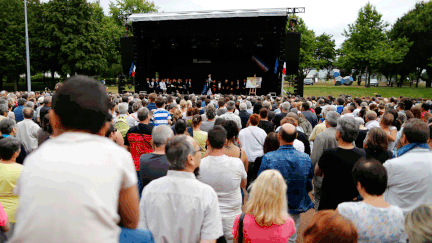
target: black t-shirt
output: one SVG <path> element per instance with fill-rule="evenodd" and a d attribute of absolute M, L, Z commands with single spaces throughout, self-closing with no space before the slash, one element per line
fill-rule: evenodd
<path fill-rule="evenodd" d="M 276 128 L 280 126 L 280 121 L 288 114 L 286 113 L 281 113 L 283 112 L 280 113 L 275 115 L 275 116 L 272 121 L 276 127 Z"/>
<path fill-rule="evenodd" d="M 47 113 L 48 115 L 48 113 L 50 109 L 51 108 L 47 106 L 43 106 L 40 110 L 40 120 L 42 123 L 43 118 Z"/>
<path fill-rule="evenodd" d="M 152 135 L 152 131 L 153 127 L 152 125 L 145 124 L 141 124 L 141 123 L 129 129 L 126 135 L 126 138 L 128 138 L 128 134 L 133 133 L 137 134 Z M 124 145 L 129 145 L 129 143 L 128 139 L 125 139 L 124 141 Z"/>
<path fill-rule="evenodd" d="M 139 188 L 140 192 L 141 193 L 144 187 L 151 182 L 151 181 L 167 175 L 167 171 L 169 170 L 169 165 L 167 161 L 166 156 L 165 154 L 161 155 L 152 153 L 147 153 L 149 154 L 145 154 L 141 155 L 139 162 L 140 162 L 140 170 L 139 172 L 141 184 L 141 188 Z"/>
<path fill-rule="evenodd" d="M 360 128 L 359 133 L 356 140 L 355 141 L 356 147 L 359 148 L 363 148 L 363 143 L 366 137 L 369 130 L 367 129 L 361 129 Z"/>
<path fill-rule="evenodd" d="M 265 120 L 260 120 L 258 126 L 258 127 L 262 128 L 268 135 L 270 132 L 274 132 L 274 124 L 272 122 Z"/>
<path fill-rule="evenodd" d="M 336 209 L 339 203 L 351 201 L 359 195 L 359 194 L 353 181 L 352 170 L 355 163 L 361 158 L 365 156 L 365 150 L 356 148 L 351 149 L 333 148 L 324 151 L 318 163 L 319 168 L 323 171 L 324 175 L 322 186 L 322 194 L 318 210 L 332 209 Z"/>
<path fill-rule="evenodd" d="M 368 148 L 366 150 L 365 148 L 366 154 L 366 158 L 369 159 L 373 159 L 377 160 L 382 163 L 382 164 L 393 156 L 393 153 L 390 151 L 373 151 L 372 149 Z"/>
<path fill-rule="evenodd" d="M 306 134 L 300 131 L 297 131 L 298 137 L 297 135 L 297 139 L 301 141 L 302 142 L 303 142 L 305 150 L 303 151 L 310 156 L 311 155 L 311 151 L 310 144 L 308 138 Z"/>

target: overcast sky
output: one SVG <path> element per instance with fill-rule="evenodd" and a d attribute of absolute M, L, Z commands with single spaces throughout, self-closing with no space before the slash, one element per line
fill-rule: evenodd
<path fill-rule="evenodd" d="M 234 0 L 191 0 L 187 1 L 177 0 L 155 0 L 155 5 L 159 7 L 159 12 L 174 12 L 185 11 L 208 10 L 246 9 L 278 8 L 299 7 L 305 7 L 305 13 L 300 15 L 305 21 L 307 25 L 310 29 L 314 30 L 317 35 L 324 33 L 332 34 L 338 47 L 343 42 L 344 38 L 341 33 L 349 24 L 354 22 L 357 16 L 359 9 L 366 4 L 368 0 L 330 0 L 326 1 L 318 0 L 289 1 L 285 0 L 272 0 L 256 1 Z M 369 0 L 382 15 L 384 20 L 392 24 L 405 13 L 414 8 L 415 4 L 418 0 Z M 99 0 L 107 15 L 109 12 L 109 2 L 112 0 Z"/>

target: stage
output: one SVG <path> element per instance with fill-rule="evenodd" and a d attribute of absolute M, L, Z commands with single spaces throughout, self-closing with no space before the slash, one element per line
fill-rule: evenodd
<path fill-rule="evenodd" d="M 230 81 L 242 80 L 252 76 L 262 77 L 262 87 L 257 90 L 257 94 L 267 94 L 272 91 L 280 95 L 281 75 L 285 45 L 285 30 L 287 22 L 287 9 L 238 10 L 165 13 L 133 14 L 128 18 L 132 23 L 133 37 L 129 37 L 129 42 L 133 49 L 133 60 L 136 65 L 135 79 L 136 91 L 145 91 L 145 78 L 154 78 L 158 73 L 159 79 L 191 79 L 194 93 L 201 93 L 208 74 L 212 74 L 212 80 L 224 81 L 226 78 Z M 279 59 L 279 64 L 275 73 L 276 59 Z M 254 56 L 259 62 L 253 60 Z"/>

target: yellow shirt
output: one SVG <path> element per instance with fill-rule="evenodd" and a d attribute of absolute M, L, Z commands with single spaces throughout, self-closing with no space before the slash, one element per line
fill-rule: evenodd
<path fill-rule="evenodd" d="M 23 166 L 17 163 L 9 164 L 0 163 L 0 201 L 3 206 L 6 213 L 7 213 L 9 222 L 15 223 L 15 213 L 18 206 L 18 197 L 13 194 L 13 190 L 19 177 L 22 170 L 23 170 Z"/>
<path fill-rule="evenodd" d="M 206 142 L 208 137 L 208 133 L 204 131 L 193 131 L 193 136 L 196 141 L 201 148 L 203 149 L 202 152 L 202 156 L 206 150 Z"/>
<path fill-rule="evenodd" d="M 326 126 L 325 122 L 323 122 L 315 126 L 309 138 L 309 141 L 314 141 L 316 137 L 319 133 L 323 132 L 327 129 Z"/>

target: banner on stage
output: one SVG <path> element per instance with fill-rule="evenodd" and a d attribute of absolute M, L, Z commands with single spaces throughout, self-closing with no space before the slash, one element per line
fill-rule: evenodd
<path fill-rule="evenodd" d="M 246 89 L 247 88 L 261 88 L 262 78 L 263 77 L 247 77 Z"/>

